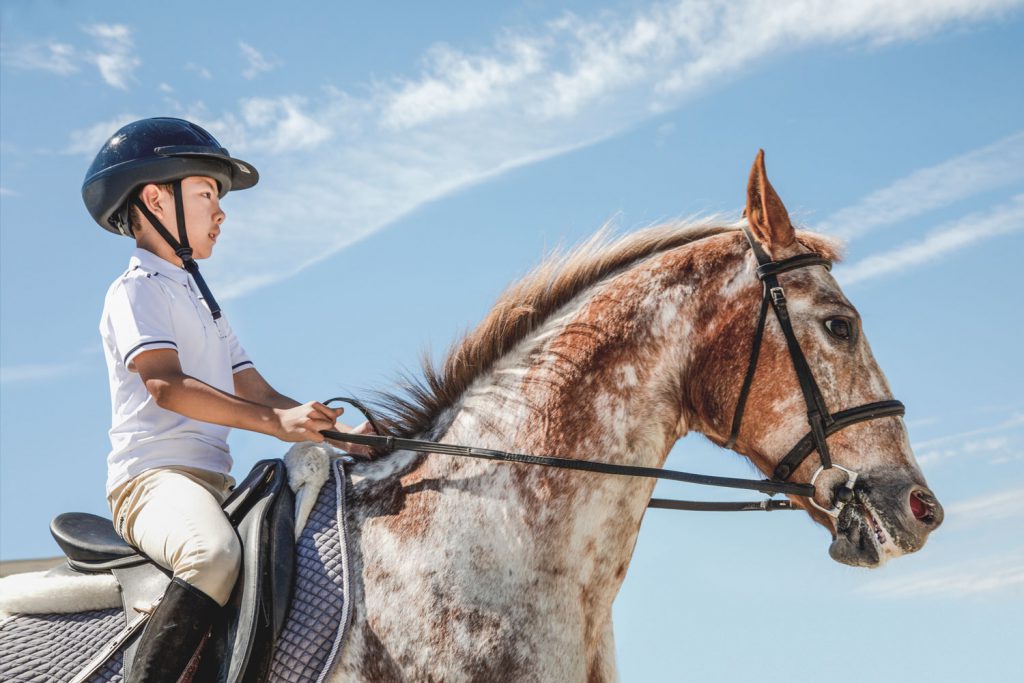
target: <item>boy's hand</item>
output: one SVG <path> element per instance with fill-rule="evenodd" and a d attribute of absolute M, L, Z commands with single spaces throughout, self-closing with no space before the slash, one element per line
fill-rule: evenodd
<path fill-rule="evenodd" d="M 373 454 L 372 447 L 366 445 L 356 444 L 338 440 L 328 439 L 329 443 L 351 454 L 370 458 Z M 375 433 L 368 421 L 365 421 L 353 429 L 341 423 L 337 423 L 334 427 L 334 430 L 339 432 L 357 434 L 373 434 Z"/>
<path fill-rule="evenodd" d="M 274 434 L 278 438 L 287 442 L 298 442 L 305 441 L 322 442 L 325 438 L 320 434 L 321 430 L 335 429 L 335 420 L 344 412 L 343 408 L 332 409 L 316 401 L 286 409 L 273 409 L 278 421 Z"/>

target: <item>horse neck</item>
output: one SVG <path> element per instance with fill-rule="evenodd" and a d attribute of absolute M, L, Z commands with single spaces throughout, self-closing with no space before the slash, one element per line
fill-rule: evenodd
<path fill-rule="evenodd" d="M 704 241 L 652 257 L 586 290 L 471 386 L 454 409 L 443 440 L 503 450 L 656 467 L 661 466 L 675 441 L 685 433 L 688 417 L 683 398 L 688 359 L 693 355 L 700 317 L 713 307 L 711 300 L 723 286 L 722 270 L 705 265 L 697 251 Z M 655 481 L 523 465 L 447 461 L 447 472 L 433 474 L 458 478 L 492 498 L 499 490 L 517 526 L 514 533 L 525 535 L 538 571 L 547 576 L 558 576 L 583 587 L 585 609 L 609 609 L 624 576 Z"/>

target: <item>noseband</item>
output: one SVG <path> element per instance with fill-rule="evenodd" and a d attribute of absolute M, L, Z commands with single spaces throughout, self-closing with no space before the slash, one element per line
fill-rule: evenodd
<path fill-rule="evenodd" d="M 809 482 L 813 486 L 822 471 L 834 468 L 847 472 L 847 479 L 842 488 L 835 493 L 833 507 L 826 508 L 818 504 L 812 495 L 808 499 L 813 506 L 835 518 L 853 497 L 853 487 L 859 475 L 854 471 L 832 463 L 827 436 L 859 422 L 905 414 L 905 405 L 897 400 L 887 400 L 869 403 L 832 414 L 827 407 L 794 332 L 789 314 L 785 292 L 778 279 L 779 274 L 800 268 L 820 265 L 831 271 L 832 261 L 818 254 L 801 254 L 779 261 L 773 261 L 754 237 L 746 225 L 743 230 L 758 263 L 757 274 L 763 285 L 763 295 L 747 372 L 743 382 L 733 418 L 731 433 L 725 447 L 732 449 L 739 434 L 746 402 L 756 370 L 766 323 L 768 306 L 772 308 L 783 332 L 807 409 L 809 432 L 799 440 L 773 470 L 772 480 L 785 483 L 815 449 L 819 454 L 820 464 Z"/>

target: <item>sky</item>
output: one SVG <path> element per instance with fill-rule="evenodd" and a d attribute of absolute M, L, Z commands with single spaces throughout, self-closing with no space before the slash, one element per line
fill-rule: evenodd
<path fill-rule="evenodd" d="M 946 510 L 946 521 L 921 551 L 873 571 L 840 566 L 827 557 L 828 534 L 801 513 L 715 515 L 654 510 L 647 515 L 614 614 L 619 669 L 623 681 L 726 681 L 818 671 L 831 680 L 1021 680 L 1018 638 L 1024 630 L 1024 406 L 1019 266 L 1024 243 L 1024 3 L 1013 0 L 758 0 L 668 2 L 308 3 L 252 11 L 250 3 L 82 3 L 6 0 L 0 7 L 0 560 L 57 555 L 46 525 L 62 510 L 106 513 L 103 495 L 110 400 L 97 326 L 105 289 L 125 266 L 133 244 L 92 224 L 80 200 L 81 178 L 99 147 L 123 122 L 164 114 L 194 119 L 262 173 L 258 187 L 225 198 L 227 217 L 215 257 L 202 265 L 206 278 L 260 371 L 281 391 L 301 401 L 387 388 L 427 350 L 435 357 L 485 314 L 498 294 L 554 248 L 578 243 L 608 222 L 620 233 L 674 218 L 715 214 L 734 219 L 743 207 L 747 174 L 758 148 L 765 148 L 769 176 L 799 226 L 844 238 L 847 257 L 834 274 L 860 312 L 876 358 L 907 411 L 906 422 L 919 463 Z M 666 466 L 729 476 L 752 476 L 750 464 L 693 434 L 676 445 Z M 235 431 L 231 436 L 236 478 L 260 458 L 281 456 L 287 448 L 269 437 Z M 656 495 L 713 499 L 723 493 L 661 484 Z"/>

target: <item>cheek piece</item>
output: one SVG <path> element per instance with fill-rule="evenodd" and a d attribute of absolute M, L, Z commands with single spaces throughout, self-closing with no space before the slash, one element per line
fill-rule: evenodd
<path fill-rule="evenodd" d="M 198 264 L 193 257 L 193 251 L 188 242 L 184 213 L 182 187 L 181 179 L 173 181 L 173 190 L 179 239 L 175 239 L 162 223 L 145 205 L 137 196 L 132 198 L 132 204 L 142 212 L 157 231 L 174 250 L 176 255 L 182 259 L 183 267 L 193 278 L 202 296 L 209 306 L 212 316 L 216 320 L 221 317 L 221 310 L 200 272 Z"/>
<path fill-rule="evenodd" d="M 905 412 L 904 404 L 894 399 L 878 401 L 832 413 L 828 408 L 795 334 L 789 312 L 785 292 L 777 277 L 781 273 L 805 267 L 820 266 L 831 269 L 831 261 L 817 254 L 807 253 L 776 261 L 762 248 L 747 226 L 742 228 L 758 263 L 757 275 L 763 284 L 763 295 L 747 372 L 741 388 L 734 413 L 731 434 L 724 447 L 731 449 L 735 446 L 740 431 L 745 405 L 755 374 L 766 324 L 769 306 L 773 310 L 784 337 L 807 410 L 808 431 L 774 468 L 772 481 L 786 482 L 813 451 L 817 451 L 821 463 L 809 482 L 813 485 L 823 471 L 835 468 L 847 473 L 847 483 L 834 494 L 834 505 L 830 508 L 825 508 L 814 501 L 813 495 L 808 499 L 811 505 L 837 519 L 843 507 L 853 499 L 858 473 L 848 468 L 833 464 L 827 441 L 828 436 L 849 426 L 860 422 L 888 417 L 902 417 Z"/>

